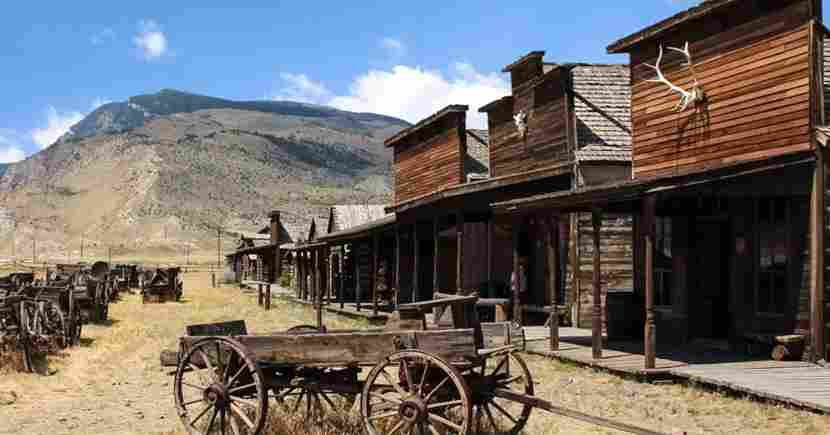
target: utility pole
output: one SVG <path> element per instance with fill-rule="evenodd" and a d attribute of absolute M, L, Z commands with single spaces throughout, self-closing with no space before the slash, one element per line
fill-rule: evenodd
<path fill-rule="evenodd" d="M 112 246 L 108 247 L 108 262 L 111 266 L 112 263 Z"/>
<path fill-rule="evenodd" d="M 217 268 L 221 268 L 221 227 L 217 227 Z"/>

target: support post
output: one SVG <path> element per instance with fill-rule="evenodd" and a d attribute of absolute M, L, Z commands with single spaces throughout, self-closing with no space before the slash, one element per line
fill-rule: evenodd
<path fill-rule="evenodd" d="M 512 260 L 511 289 L 511 294 L 513 309 L 513 320 L 520 325 L 522 325 L 522 309 L 519 296 L 521 278 L 519 271 L 519 242 L 521 221 L 513 223 L 512 232 Z M 512 287 L 514 277 L 516 281 L 516 286 L 515 291 Z"/>
<path fill-rule="evenodd" d="M 378 312 L 378 297 L 377 293 L 378 285 L 379 255 L 379 235 L 377 232 L 372 235 L 372 261 L 371 265 L 372 275 L 372 306 L 373 316 L 377 316 Z"/>
<path fill-rule="evenodd" d="M 395 301 L 395 308 L 397 311 L 401 292 L 401 240 L 400 227 L 396 225 L 395 230 L 395 292 L 396 296 Z"/>
<path fill-rule="evenodd" d="M 262 284 L 257 284 L 257 290 L 258 302 L 258 306 L 262 306 L 263 304 L 263 293 Z"/>
<path fill-rule="evenodd" d="M 465 294 L 464 285 L 464 274 L 463 262 L 464 260 L 463 245 L 465 221 L 463 212 L 456 212 L 456 234 L 457 238 L 456 267 L 456 293 L 460 295 Z"/>
<path fill-rule="evenodd" d="M 559 319 L 557 307 L 558 303 L 557 298 L 558 286 L 560 281 L 559 260 L 559 221 L 558 216 L 553 216 L 546 221 L 545 236 L 546 256 L 548 265 L 546 275 L 548 288 L 550 296 L 551 313 L 548 320 L 549 324 L 549 346 L 551 351 L 555 351 L 559 349 Z"/>
<path fill-rule="evenodd" d="M 322 331 L 323 326 L 322 317 L 322 294 L 320 284 L 320 251 L 318 247 L 312 253 L 314 260 L 314 275 L 313 279 L 314 283 L 314 289 L 316 304 L 316 315 L 318 331 Z"/>
<path fill-rule="evenodd" d="M 642 226 L 641 230 L 644 238 L 644 271 L 643 276 L 645 291 L 645 300 L 646 320 L 644 332 L 644 345 L 645 369 L 654 369 L 656 365 L 656 314 L 654 305 L 654 234 L 656 199 L 654 194 L 646 197 L 643 201 L 642 219 L 641 220 Z"/>
<path fill-rule="evenodd" d="M 824 293 L 825 251 L 826 209 L 825 201 L 826 177 L 825 158 L 823 149 L 817 149 L 816 153 L 817 157 L 813 176 L 810 221 L 811 226 L 810 237 L 810 300 L 811 312 L 810 316 L 811 334 L 811 361 L 816 362 L 826 357 L 825 342 L 825 325 L 824 312 L 825 308 Z"/>
<path fill-rule="evenodd" d="M 361 309 L 361 289 L 360 263 L 361 249 L 361 243 L 359 240 L 356 244 L 356 248 L 354 252 L 355 282 L 355 296 L 356 310 L 359 312 Z"/>
<path fill-rule="evenodd" d="M 340 249 L 339 262 L 339 266 L 340 280 L 338 292 L 339 293 L 338 297 L 341 309 L 343 309 L 345 304 L 344 298 L 345 294 L 345 245 L 341 245 Z"/>
<path fill-rule="evenodd" d="M 593 240 L 593 305 L 592 328 L 592 355 L 594 359 L 598 359 L 602 358 L 602 333 L 601 274 L 600 236 L 602 216 L 600 209 L 593 209 L 592 214 Z"/>
<path fill-rule="evenodd" d="M 267 284 L 266 286 L 265 297 L 265 311 L 269 311 L 271 307 L 271 284 Z"/>
<path fill-rule="evenodd" d="M 413 249 L 414 253 L 413 262 L 413 285 L 412 302 L 416 302 L 420 300 L 419 289 L 420 281 L 419 277 L 420 273 L 419 263 L 420 263 L 419 259 L 420 253 L 418 234 L 418 226 L 416 221 L 413 226 L 413 232 L 412 230 L 413 240 Z"/>
<path fill-rule="evenodd" d="M 493 227 L 494 225 L 492 216 L 489 216 L 486 225 L 487 241 L 486 239 L 487 260 L 486 269 L 487 289 L 489 293 L 486 297 L 493 297 L 494 294 L 492 274 L 493 270 L 493 257 L 492 253 L 493 241 Z"/>
<path fill-rule="evenodd" d="M 440 218 L 436 217 L 433 221 L 433 238 L 434 242 L 433 251 L 433 292 L 440 292 L 440 280 L 439 275 L 440 269 L 439 260 L 440 250 L 439 246 L 440 236 Z"/>

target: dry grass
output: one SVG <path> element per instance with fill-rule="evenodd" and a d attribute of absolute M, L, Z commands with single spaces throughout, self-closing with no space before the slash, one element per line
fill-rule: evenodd
<path fill-rule="evenodd" d="M 183 434 L 172 402 L 172 378 L 159 368 L 158 356 L 162 349 L 174 347 L 186 324 L 245 319 L 251 331 L 262 332 L 282 330 L 298 324 L 313 323 L 313 313 L 309 308 L 277 300 L 271 312 L 266 312 L 256 306 L 255 297 L 230 287 L 209 289 L 210 274 L 185 275 L 185 302 L 142 306 L 137 295 L 129 295 L 111 307 L 112 325 L 93 325 L 84 330 L 85 344 L 51 360 L 50 367 L 56 373 L 46 377 L 15 373 L 0 376 L 0 434 L 23 433 L 30 434 Z M 706 434 L 830 434 L 830 417 L 677 385 L 648 385 L 608 374 L 528 355 L 527 360 L 535 381 L 536 394 L 557 404 L 592 414 L 671 433 Z M 300 417 L 280 413 L 276 406 L 271 406 L 267 435 L 343 435 L 360 433 L 359 415 L 353 411 L 343 416 L 331 416 L 324 427 L 307 428 Z M 529 435 L 567 434 L 572 435 L 619 433 L 538 411 L 533 412 L 525 433 Z M 327 316 L 329 328 L 356 328 L 364 325 Z"/>

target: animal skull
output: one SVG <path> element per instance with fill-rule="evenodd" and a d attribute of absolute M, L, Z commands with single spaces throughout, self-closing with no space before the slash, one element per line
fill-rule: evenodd
<path fill-rule="evenodd" d="M 660 45 L 658 58 L 655 65 L 645 64 L 645 66 L 655 70 L 658 78 L 645 81 L 649 82 L 658 83 L 663 83 L 667 85 L 670 91 L 680 94 L 680 100 L 674 109 L 677 113 L 683 111 L 692 103 L 696 103 L 701 101 L 706 97 L 703 91 L 700 87 L 696 75 L 688 43 L 687 41 L 683 49 L 672 47 L 666 47 L 670 50 L 683 54 L 687 60 L 685 64 L 691 71 L 693 82 L 691 89 L 687 91 L 681 87 L 674 84 L 665 78 L 661 70 L 661 66 L 662 58 L 664 53 L 662 44 Z"/>
<path fill-rule="evenodd" d="M 527 115 L 523 110 L 513 116 L 514 122 L 519 133 L 522 138 L 526 137 L 527 127 Z"/>

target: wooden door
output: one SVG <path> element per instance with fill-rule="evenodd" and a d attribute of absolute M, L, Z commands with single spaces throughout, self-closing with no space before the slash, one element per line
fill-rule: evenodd
<path fill-rule="evenodd" d="M 724 338 L 728 337 L 730 325 L 728 272 L 728 259 L 726 238 L 728 234 L 726 222 L 720 221 L 697 221 L 694 226 L 693 233 L 694 256 L 696 260 L 696 272 L 692 278 L 693 284 L 690 288 L 690 322 L 692 326 L 690 333 L 693 338 Z"/>

